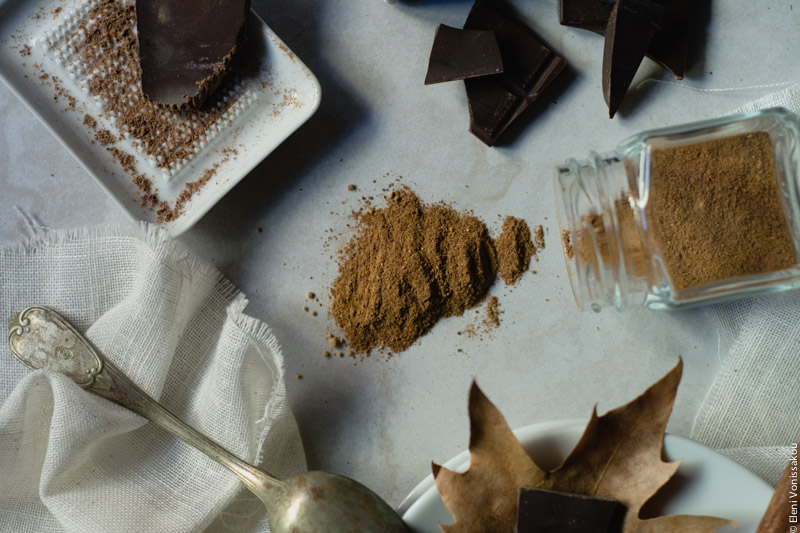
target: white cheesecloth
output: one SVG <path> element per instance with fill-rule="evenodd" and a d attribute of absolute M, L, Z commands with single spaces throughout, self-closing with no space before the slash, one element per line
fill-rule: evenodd
<path fill-rule="evenodd" d="M 717 326 L 721 339 L 721 345 L 730 347 L 721 364 L 721 369 L 699 410 L 690 437 L 718 450 L 752 470 L 775 486 L 791 455 L 790 444 L 800 441 L 800 290 L 784 293 L 708 307 L 706 312 Z M 800 83 L 766 96 L 738 109 L 735 113 L 773 107 L 783 107 L 800 115 Z"/>
<path fill-rule="evenodd" d="M 114 228 L 97 228 L 69 231 L 42 231 L 33 240 L 0 251 L 0 315 L 4 321 L 28 305 L 45 305 L 55 308 L 90 338 L 103 354 L 142 388 L 184 420 L 246 461 L 257 463 L 278 477 L 291 477 L 307 467 L 297 426 L 286 400 L 281 349 L 266 324 L 243 314 L 247 301 L 219 272 L 191 255 L 159 229 L 144 224 Z M 66 377 L 45 370 L 31 371 L 13 357 L 6 341 L 0 348 L 0 532 L 127 532 L 268 531 L 263 505 L 249 493 L 233 474 L 153 424 L 108 401 L 86 393 Z"/>

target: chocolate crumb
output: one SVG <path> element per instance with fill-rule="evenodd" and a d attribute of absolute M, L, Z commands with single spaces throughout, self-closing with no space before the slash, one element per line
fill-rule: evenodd
<path fill-rule="evenodd" d="M 91 129 L 95 129 L 97 125 L 97 123 L 95 119 L 91 116 L 87 114 L 85 114 L 83 118 L 83 124 L 91 128 Z"/>
<path fill-rule="evenodd" d="M 120 164 L 124 170 L 130 173 L 135 173 L 136 168 L 135 165 L 135 160 L 133 156 L 115 147 L 106 148 L 112 155 Z"/>
<path fill-rule="evenodd" d="M 100 129 L 102 130 L 97 131 L 94 137 L 100 144 L 101 146 L 105 146 L 109 144 L 112 144 L 116 142 L 116 138 L 114 136 L 110 131 L 105 129 Z"/>

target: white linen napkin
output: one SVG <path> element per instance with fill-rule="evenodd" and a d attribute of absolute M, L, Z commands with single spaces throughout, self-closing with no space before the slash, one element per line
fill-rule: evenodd
<path fill-rule="evenodd" d="M 306 470 L 300 435 L 286 399 L 281 348 L 265 324 L 242 313 L 248 301 L 217 271 L 195 258 L 155 226 L 141 225 L 131 227 L 42 232 L 34 240 L 0 251 L 0 317 L 3 322 L 28 305 L 50 305 L 70 320 L 122 371 L 175 414 L 246 461 L 255 463 L 279 477 L 289 477 Z M 197 451 L 145 420 L 106 400 L 85 392 L 61 374 L 30 370 L 14 358 L 5 340 L 0 348 L 0 531 L 30 532 L 127 532 L 268 531 L 264 506 L 242 486 L 238 478 Z"/>
<path fill-rule="evenodd" d="M 747 467 L 772 484 L 777 483 L 791 456 L 791 444 L 800 441 L 800 291 L 785 293 L 707 307 L 706 312 L 716 324 L 724 345 L 731 347 L 723 360 L 720 371 L 699 410 L 690 437 L 718 450 Z M 738 109 L 736 113 L 774 107 L 783 107 L 800 115 L 800 83 L 764 97 Z"/>

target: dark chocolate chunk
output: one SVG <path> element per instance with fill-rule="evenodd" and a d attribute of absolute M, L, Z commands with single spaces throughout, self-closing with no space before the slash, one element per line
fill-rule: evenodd
<path fill-rule="evenodd" d="M 470 116 L 470 131 L 483 142 L 489 146 L 492 146 L 501 133 L 512 121 L 515 114 L 519 114 L 520 103 L 524 101 L 516 94 L 506 89 L 495 80 L 484 78 L 478 78 L 471 80 L 465 80 L 466 91 Z"/>
<path fill-rule="evenodd" d="M 603 59 L 602 81 L 603 95 L 609 109 L 609 116 L 613 117 L 634 77 L 639 66 L 656 33 L 660 30 L 664 14 L 663 6 L 651 0 L 617 0 L 611 13 L 606 29 Z"/>
<path fill-rule="evenodd" d="M 198 107 L 219 84 L 237 48 L 244 38 L 250 0 L 136 0 L 137 32 L 142 80 L 142 90 L 153 102 L 180 107 L 188 105 Z"/>
<path fill-rule="evenodd" d="M 533 31 L 513 16 L 500 10 L 496 3 L 488 0 L 476 0 L 463 27 L 470 30 L 493 30 L 498 43 L 504 66 L 503 74 L 464 80 L 466 88 L 471 121 L 470 131 L 489 146 L 493 145 L 506 128 L 556 79 L 566 66 L 566 61 L 547 47 Z"/>
<path fill-rule="evenodd" d="M 682 79 L 685 75 L 689 43 L 692 0 L 671 0 L 667 5 L 661 30 L 655 35 L 648 51 L 648 56 L 673 74 L 677 79 Z"/>
<path fill-rule="evenodd" d="M 494 32 L 485 30 L 468 30 L 454 28 L 441 24 L 436 30 L 425 81 L 426 85 L 500 73 L 504 70 L 500 52 Z"/>
<path fill-rule="evenodd" d="M 615 500 L 604 498 L 523 487 L 519 493 L 519 503 L 516 529 L 516 533 L 616 533 L 621 532 L 626 511 L 626 507 Z"/>
<path fill-rule="evenodd" d="M 559 20 L 562 25 L 590 30 L 600 34 L 604 33 L 607 23 L 616 0 L 559 0 Z"/>
<path fill-rule="evenodd" d="M 692 0 L 671 0 L 665 4 L 666 9 L 661 30 L 655 35 L 647 53 L 648 57 L 672 73 L 676 78 L 681 79 L 685 76 L 689 41 L 689 30 L 692 6 Z M 600 34 L 605 32 L 607 22 L 616 0 L 559 0 L 559 20 L 562 25 L 590 30 Z"/>

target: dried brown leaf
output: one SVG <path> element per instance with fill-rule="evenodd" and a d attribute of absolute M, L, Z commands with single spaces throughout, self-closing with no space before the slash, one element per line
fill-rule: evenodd
<path fill-rule="evenodd" d="M 458 474 L 434 463 L 433 470 L 435 482 L 445 504 L 456 519 L 452 526 L 439 525 L 444 532 L 457 533 L 473 531 L 513 531 L 516 519 L 518 501 L 518 487 L 523 486 L 536 486 L 543 481 L 545 472 L 536 465 L 517 440 L 500 412 L 473 382 L 469 395 L 470 441 L 470 467 L 466 473 Z"/>
<path fill-rule="evenodd" d="M 470 450 L 470 468 L 462 475 L 434 465 L 434 477 L 443 501 L 455 519 L 453 526 L 439 526 L 446 532 L 513 531 L 516 519 L 518 489 L 524 486 L 613 498 L 628 507 L 623 528 L 625 533 L 674 532 L 711 532 L 732 522 L 721 518 L 683 515 L 674 515 L 645 519 L 639 517 L 641 508 L 676 472 L 680 462 L 663 462 L 662 457 L 664 431 L 671 412 L 682 371 L 682 360 L 675 368 L 630 403 L 598 416 L 595 409 L 580 441 L 560 466 L 549 472 L 544 472 L 530 458 L 516 439 L 501 414 L 474 383 L 470 392 L 469 410 L 471 423 Z"/>

